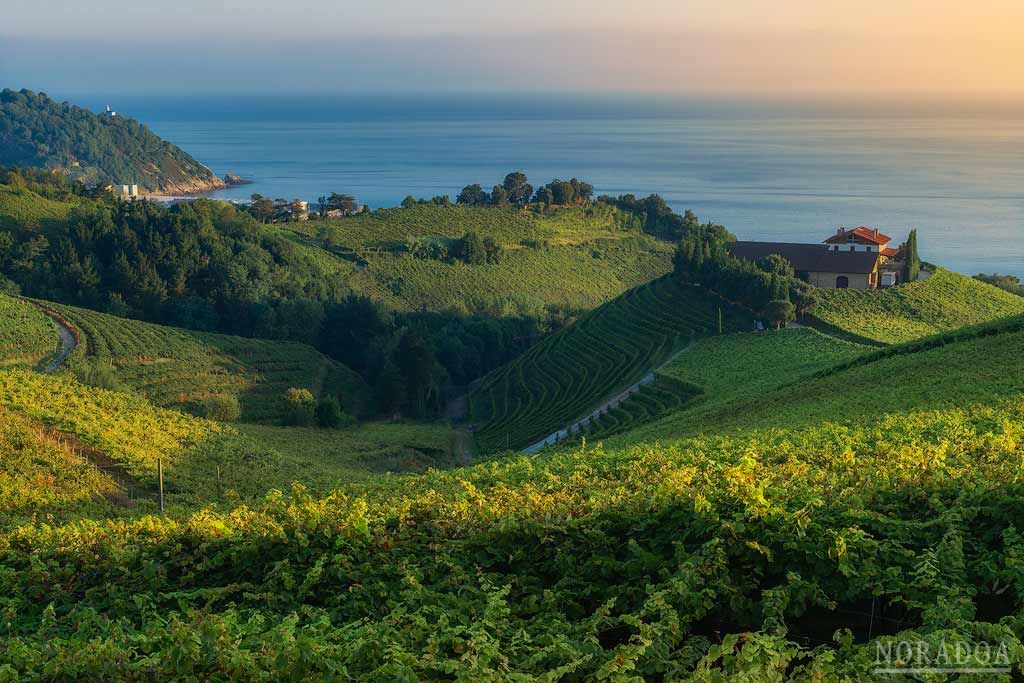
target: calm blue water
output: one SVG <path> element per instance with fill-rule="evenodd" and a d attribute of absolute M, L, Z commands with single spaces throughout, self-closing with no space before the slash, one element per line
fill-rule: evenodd
<path fill-rule="evenodd" d="M 807 241 L 824 239 L 838 226 L 875 225 L 901 241 L 911 227 L 919 228 L 922 257 L 967 273 L 996 271 L 1024 276 L 1024 117 L 1019 110 L 942 112 L 924 107 L 893 112 L 869 108 L 854 112 L 833 108 L 633 99 L 469 97 L 403 98 L 259 98 L 141 99 L 112 102 L 123 114 L 137 118 L 220 173 L 231 171 L 256 182 L 218 193 L 219 197 L 244 198 L 255 192 L 274 197 L 314 199 L 331 191 L 348 192 L 373 207 L 397 205 L 405 195 L 456 194 L 467 183 L 479 182 L 489 189 L 510 170 L 523 169 L 536 185 L 551 178 L 577 176 L 593 183 L 598 193 L 661 193 L 676 210 L 693 209 L 701 218 L 723 223 L 742 239 Z M 104 102 L 86 103 L 98 109 Z"/>

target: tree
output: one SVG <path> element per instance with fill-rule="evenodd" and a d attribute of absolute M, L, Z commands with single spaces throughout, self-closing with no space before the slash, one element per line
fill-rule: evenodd
<path fill-rule="evenodd" d="M 771 254 L 758 260 L 758 266 L 764 271 L 787 278 L 791 278 L 795 277 L 795 272 L 790 262 L 779 254 Z"/>
<path fill-rule="evenodd" d="M 916 281 L 919 275 L 921 264 L 918 251 L 917 229 L 912 229 L 909 234 L 908 239 L 904 246 L 906 267 L 905 274 L 905 282 L 911 282 Z"/>
<path fill-rule="evenodd" d="M 551 206 L 554 202 L 554 195 L 550 187 L 544 186 L 538 190 L 535 197 L 535 201 L 542 203 L 546 206 Z"/>
<path fill-rule="evenodd" d="M 533 187 L 528 183 L 526 174 L 520 171 L 515 171 L 506 176 L 502 185 L 507 194 L 508 201 L 517 204 L 525 204 L 529 201 L 533 193 Z"/>
<path fill-rule="evenodd" d="M 251 201 L 249 207 L 249 212 L 258 220 L 263 223 L 269 223 L 273 219 L 276 209 L 274 201 L 255 192 L 251 197 Z"/>
<path fill-rule="evenodd" d="M 215 395 L 210 396 L 203 400 L 203 416 L 210 419 L 222 422 L 233 422 L 239 419 L 241 415 L 240 405 L 236 396 L 230 395 Z"/>
<path fill-rule="evenodd" d="M 412 208 L 418 203 L 415 197 L 411 195 L 407 195 L 401 203 L 401 206 L 406 209 Z"/>
<path fill-rule="evenodd" d="M 500 185 L 495 185 L 490 195 L 490 203 L 496 206 L 505 206 L 508 204 L 509 200 L 508 194 L 504 187 Z"/>
<path fill-rule="evenodd" d="M 482 206 L 487 204 L 489 197 L 479 184 L 472 184 L 463 188 L 456 200 L 457 203 L 469 206 Z"/>
<path fill-rule="evenodd" d="M 500 262 L 502 254 L 502 247 L 490 236 L 486 236 L 483 241 L 483 247 L 486 254 L 486 262 L 490 264 L 496 264 Z"/>
<path fill-rule="evenodd" d="M 785 324 L 795 320 L 795 306 L 787 300 L 781 299 L 777 299 L 769 302 L 762 311 L 762 315 L 771 323 L 775 326 L 776 330 L 780 329 Z"/>
<path fill-rule="evenodd" d="M 340 402 L 333 396 L 327 396 L 318 402 L 315 412 L 315 417 L 317 425 L 322 428 L 336 429 L 342 426 L 351 419 L 343 413 Z"/>
<path fill-rule="evenodd" d="M 994 273 L 990 274 L 979 274 L 973 277 L 982 282 L 993 285 L 1009 292 L 1022 296 L 1024 296 L 1024 287 L 1018 277 L 1010 275 L 1002 275 Z"/>
<path fill-rule="evenodd" d="M 285 392 L 284 401 L 284 420 L 286 424 L 293 426 L 309 426 L 313 422 L 316 403 L 314 396 L 308 389 L 291 387 Z"/>
<path fill-rule="evenodd" d="M 357 201 L 354 196 L 346 194 L 332 193 L 326 198 L 326 202 L 321 202 L 322 206 L 325 204 L 328 210 L 339 210 L 345 215 L 355 212 L 358 207 Z"/>
<path fill-rule="evenodd" d="M 790 298 L 794 305 L 796 317 L 802 320 L 816 306 L 819 301 L 814 287 L 803 281 L 794 279 L 791 283 Z"/>
<path fill-rule="evenodd" d="M 487 262 L 488 256 L 484 243 L 476 232 L 469 232 L 463 237 L 461 247 L 461 256 L 462 260 L 469 264 L 474 265 L 483 264 Z"/>

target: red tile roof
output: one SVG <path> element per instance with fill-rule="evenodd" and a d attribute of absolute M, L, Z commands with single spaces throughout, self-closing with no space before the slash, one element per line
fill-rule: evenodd
<path fill-rule="evenodd" d="M 871 228 L 862 226 L 852 230 L 847 230 L 842 228 L 834 235 L 825 240 L 825 243 L 831 244 L 847 242 L 851 234 L 875 244 L 882 245 L 891 241 L 891 237 L 881 233 L 877 228 Z"/>
<path fill-rule="evenodd" d="M 900 250 L 896 248 L 888 247 L 881 250 L 882 255 L 889 257 L 893 257 L 899 254 Z"/>

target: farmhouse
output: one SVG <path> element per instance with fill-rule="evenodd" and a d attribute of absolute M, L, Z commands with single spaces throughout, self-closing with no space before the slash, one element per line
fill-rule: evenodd
<path fill-rule="evenodd" d="M 737 241 L 730 246 L 730 253 L 736 257 L 754 261 L 776 254 L 789 261 L 800 278 L 819 288 L 856 289 L 870 289 L 897 285 L 904 266 L 902 248 L 890 248 L 891 238 L 877 229 L 862 226 L 855 229 L 839 228 L 837 232 L 819 244 L 743 241 Z"/>

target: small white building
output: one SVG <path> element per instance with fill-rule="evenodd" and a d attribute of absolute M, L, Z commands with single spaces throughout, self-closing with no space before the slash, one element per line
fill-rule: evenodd
<path fill-rule="evenodd" d="M 128 199 L 137 198 L 139 195 L 138 184 L 123 184 L 114 186 L 116 195 L 121 198 Z"/>

